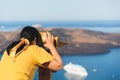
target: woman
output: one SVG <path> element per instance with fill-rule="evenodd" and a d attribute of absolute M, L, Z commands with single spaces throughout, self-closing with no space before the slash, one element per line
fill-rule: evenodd
<path fill-rule="evenodd" d="M 2 57 L 0 64 L 0 80 L 33 80 L 36 69 L 40 66 L 48 68 L 56 71 L 62 69 L 62 60 L 56 49 L 54 45 L 54 38 L 48 31 L 46 34 L 46 41 L 44 45 L 41 38 L 41 36 L 37 30 L 37 29 L 34 28 L 30 26 L 24 27 L 20 35 L 20 40 L 15 42 L 14 42 L 8 46 Z M 44 47 L 48 47 L 51 53 L 51 54 L 48 53 L 44 48 Z"/>

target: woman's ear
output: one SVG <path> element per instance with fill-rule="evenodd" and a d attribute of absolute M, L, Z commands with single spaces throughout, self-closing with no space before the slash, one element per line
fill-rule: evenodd
<path fill-rule="evenodd" d="M 31 44 L 34 45 L 36 45 L 36 37 L 35 37 Z"/>
<path fill-rule="evenodd" d="M 37 40 L 35 36 L 34 40 L 36 41 Z"/>

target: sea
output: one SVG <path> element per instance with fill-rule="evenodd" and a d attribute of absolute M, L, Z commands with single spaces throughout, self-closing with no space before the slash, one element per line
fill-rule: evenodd
<path fill-rule="evenodd" d="M 62 56 L 64 66 L 70 62 L 74 64 L 83 66 L 86 70 L 88 74 L 88 75 L 85 80 L 120 80 L 120 62 L 119 64 L 120 58 L 120 48 L 114 48 L 109 50 L 112 50 L 108 53 L 104 54 L 90 55 L 70 55 Z M 35 21 L 31 22 L 0 22 L 0 32 L 3 31 L 12 31 L 23 28 L 24 26 L 38 24 L 42 26 L 43 27 L 47 27 L 64 28 L 72 28 L 81 29 L 79 28 L 86 29 L 96 31 L 98 31 L 108 33 L 120 33 L 120 21 L 42 21 L 44 22 L 38 21 Z M 75 77 L 73 74 L 72 78 L 73 77 L 72 79 L 68 78 L 65 74 L 66 74 L 66 72 L 63 68 L 62 70 L 58 71 L 57 72 L 52 74 L 52 80 L 81 80 L 79 79 L 74 78 Z M 38 80 L 38 75 L 37 70 L 34 79 L 34 80 Z M 1 54 L 0 57 L 2 56 Z"/>
<path fill-rule="evenodd" d="M 111 20 L 107 21 L 11 21 L 7 22 L 3 21 L 5 22 L 0 22 L 0 31 L 13 31 L 19 29 L 20 29 L 26 26 L 38 25 L 44 28 L 48 27 L 59 28 L 72 28 L 77 29 L 75 28 L 79 29 L 77 28 L 92 30 L 97 31 L 108 32 L 112 33 L 110 32 L 119 33 L 120 33 L 120 20 Z"/>

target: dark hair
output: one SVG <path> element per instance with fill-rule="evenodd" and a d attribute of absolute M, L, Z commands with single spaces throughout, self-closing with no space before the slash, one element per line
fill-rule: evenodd
<path fill-rule="evenodd" d="M 30 26 L 26 26 L 25 29 L 24 27 L 20 35 L 20 38 L 25 38 L 29 40 L 30 44 L 31 44 L 34 39 L 36 38 L 36 44 L 41 47 L 43 46 L 43 44 L 41 36 L 39 32 L 36 28 Z"/>
<path fill-rule="evenodd" d="M 30 44 L 31 44 L 34 39 L 36 38 L 36 45 L 41 46 L 39 47 L 43 47 L 43 44 L 41 36 L 38 30 L 35 28 L 31 26 L 27 26 L 25 27 L 24 27 L 20 34 L 20 38 L 24 38 L 29 40 Z M 7 47 L 7 52 L 9 56 L 9 54 L 10 50 L 17 44 L 21 41 L 19 40 L 20 41 L 16 41 L 11 44 Z M 18 48 L 17 52 L 18 52 L 23 49 L 26 44 L 22 44 L 24 45 L 20 46 L 20 48 Z"/>

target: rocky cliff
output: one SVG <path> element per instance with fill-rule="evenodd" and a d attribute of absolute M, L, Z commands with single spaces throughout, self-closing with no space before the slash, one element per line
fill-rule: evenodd
<path fill-rule="evenodd" d="M 120 47 L 120 34 L 110 33 L 106 33 L 93 31 L 89 30 L 79 29 L 75 29 L 69 28 L 71 29 L 65 28 L 38 28 L 39 31 L 49 31 L 53 34 L 60 37 L 60 41 L 64 41 L 69 43 L 68 44 L 62 47 L 59 47 L 58 50 L 60 53 L 60 54 L 65 55 L 72 54 L 70 55 L 79 54 L 91 54 L 106 53 L 110 51 L 110 48 Z M 16 30 L 18 31 L 8 32 L 0 32 L 0 51 L 2 51 L 12 42 L 18 39 L 19 39 L 19 34 L 21 30 Z"/>

